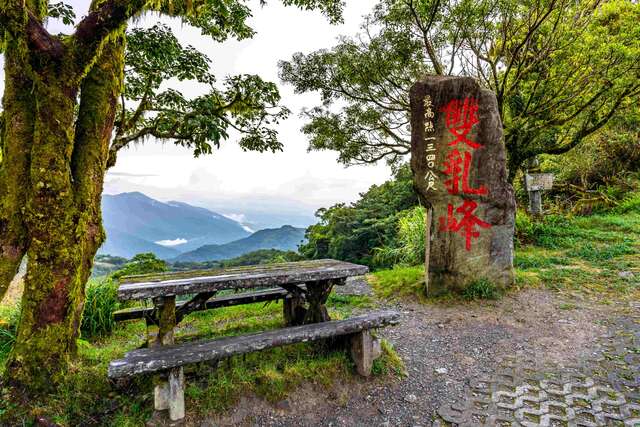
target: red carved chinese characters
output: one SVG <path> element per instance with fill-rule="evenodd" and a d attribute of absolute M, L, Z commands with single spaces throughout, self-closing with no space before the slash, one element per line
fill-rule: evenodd
<path fill-rule="evenodd" d="M 463 161 L 463 157 L 458 149 L 454 149 L 447 155 L 447 160 L 444 164 L 446 169 L 442 172 L 452 177 L 444 182 L 449 194 L 459 194 L 460 190 L 460 181 L 462 181 L 462 193 L 469 194 L 486 195 L 488 192 L 486 187 L 482 186 L 478 188 L 471 188 L 468 183 L 469 179 L 469 174 L 472 157 L 469 152 L 464 152 L 464 163 Z M 459 166 L 463 163 L 463 168 Z"/>
<path fill-rule="evenodd" d="M 473 126 L 479 122 L 477 115 L 478 107 L 477 99 L 468 97 L 463 100 L 454 99 L 450 101 L 441 111 L 445 113 L 445 119 L 446 125 L 450 133 L 454 135 L 456 139 L 448 144 L 454 146 L 461 142 L 463 142 L 473 149 L 481 148 L 481 145 L 468 139 L 467 136 L 471 131 Z"/>
<path fill-rule="evenodd" d="M 478 108 L 477 98 L 468 97 L 463 100 L 453 99 L 441 111 L 445 113 L 445 124 L 448 130 L 455 138 L 448 146 L 457 146 L 462 141 L 468 150 L 482 149 L 482 145 L 468 138 L 473 126 L 480 122 L 477 116 Z M 468 151 L 460 151 L 464 148 L 460 145 L 449 152 L 444 163 L 443 173 L 449 177 L 444 183 L 449 194 L 456 195 L 460 194 L 475 195 L 488 195 L 488 189 L 482 185 L 477 188 L 472 188 L 469 184 L 469 177 L 473 154 Z M 465 247 L 467 251 L 471 250 L 472 239 L 476 239 L 481 235 L 477 227 L 484 228 L 491 228 L 490 224 L 478 218 L 475 214 L 478 205 L 474 200 L 464 199 L 462 205 L 454 209 L 454 204 L 448 204 L 447 217 L 440 217 L 440 230 L 444 232 L 461 232 L 465 237 Z M 455 214 L 462 215 L 462 219 L 458 219 Z"/>
<path fill-rule="evenodd" d="M 457 232 L 462 230 L 466 240 L 465 245 L 466 250 L 470 252 L 472 238 L 478 238 L 480 234 L 475 227 L 478 226 L 482 228 L 489 228 L 492 226 L 473 215 L 478 205 L 475 201 L 471 200 L 465 199 L 462 206 L 458 207 L 455 211 L 463 216 L 462 220 L 458 221 L 454 216 L 454 208 L 452 204 L 448 204 L 448 211 L 447 218 L 441 217 L 440 220 L 440 230 L 442 231 Z"/>

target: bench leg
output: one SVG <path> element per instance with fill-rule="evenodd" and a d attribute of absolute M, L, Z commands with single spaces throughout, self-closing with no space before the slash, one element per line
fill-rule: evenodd
<path fill-rule="evenodd" d="M 381 355 L 381 348 L 379 340 L 373 336 L 369 330 L 365 330 L 350 337 L 350 350 L 351 356 L 356 366 L 357 372 L 361 375 L 366 377 L 370 376 L 373 365 L 373 361 Z"/>
<path fill-rule="evenodd" d="M 163 411 L 169 409 L 169 383 L 159 377 L 155 380 L 154 393 L 154 409 L 157 411 Z"/>
<path fill-rule="evenodd" d="M 184 391 L 184 378 L 183 367 L 170 369 L 167 373 L 157 376 L 155 381 L 154 396 L 154 408 L 158 411 L 163 411 L 168 410 L 170 421 L 181 421 L 185 416 Z M 161 297 L 154 300 L 158 317 L 158 328 L 157 335 L 149 337 L 149 346 L 162 346 L 174 344 L 174 331 L 176 324 L 176 312 L 175 297 Z"/>
<path fill-rule="evenodd" d="M 184 388 L 185 384 L 184 378 L 183 367 L 170 369 L 168 381 L 168 401 L 169 417 L 171 421 L 177 421 L 182 420 L 185 416 Z"/>

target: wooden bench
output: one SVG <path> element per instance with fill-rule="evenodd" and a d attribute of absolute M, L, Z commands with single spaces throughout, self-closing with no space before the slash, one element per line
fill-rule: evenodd
<path fill-rule="evenodd" d="M 167 273 L 125 277 L 118 289 L 118 298 L 123 301 L 132 300 L 152 300 L 154 308 L 139 308 L 120 312 L 115 316 L 119 320 L 145 317 L 148 326 L 147 348 L 130 352 L 124 359 L 112 362 L 108 374 L 113 378 L 143 373 L 162 372 L 155 381 L 154 398 L 156 410 L 169 410 L 170 420 L 181 420 L 184 416 L 184 382 L 183 365 L 197 362 L 217 360 L 230 356 L 282 345 L 342 336 L 350 336 L 354 358 L 360 374 L 367 375 L 377 350 L 368 330 L 395 322 L 398 314 L 385 312 L 332 323 L 325 305 L 333 286 L 345 285 L 347 277 L 367 274 L 368 267 L 329 259 L 211 270 Z M 184 317 L 193 311 L 277 299 L 284 298 L 283 311 L 286 328 L 242 337 L 223 338 L 218 340 L 174 345 L 174 329 Z M 230 290 L 252 292 L 214 298 L 218 292 Z M 192 296 L 189 301 L 176 303 L 176 296 Z"/>
<path fill-rule="evenodd" d="M 347 337 L 350 347 L 350 352 L 359 373 L 364 376 L 370 375 L 373 362 L 381 353 L 379 342 L 371 334 L 371 330 L 399 322 L 399 313 L 394 311 L 379 311 L 343 320 L 317 323 L 291 327 L 246 335 L 172 345 L 140 349 L 127 353 L 123 359 L 112 361 L 108 369 L 108 376 L 113 379 L 158 372 L 167 374 L 167 381 L 164 386 L 155 390 L 155 410 L 169 410 L 169 416 L 172 421 L 183 419 L 185 414 L 184 397 L 184 382 L 183 366 L 200 362 L 217 361 L 234 356 L 281 346 L 304 342 L 310 342 L 339 337 Z"/>

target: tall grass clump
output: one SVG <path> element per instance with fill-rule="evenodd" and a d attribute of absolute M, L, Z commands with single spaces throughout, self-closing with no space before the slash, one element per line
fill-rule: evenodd
<path fill-rule="evenodd" d="M 115 324 L 113 317 L 113 312 L 119 308 L 119 303 L 117 297 L 117 282 L 110 278 L 105 279 L 93 279 L 89 280 L 86 286 L 86 297 L 81 326 L 81 332 L 83 337 L 90 337 L 103 336 L 108 334 L 112 331 Z"/>
<path fill-rule="evenodd" d="M 2 366 L 13 346 L 15 342 L 20 313 L 20 304 L 16 304 L 11 306 L 0 306 L 0 366 Z"/>
<path fill-rule="evenodd" d="M 470 300 L 476 300 L 480 299 L 489 300 L 496 300 L 501 298 L 502 294 L 500 290 L 490 281 L 484 278 L 481 278 L 469 284 L 463 291 L 462 295 L 465 299 Z"/>
<path fill-rule="evenodd" d="M 391 265 L 398 264 L 411 266 L 424 263 L 425 253 L 425 219 L 426 213 L 424 208 L 419 205 L 413 208 L 405 211 L 400 215 L 398 222 L 396 239 L 391 245 L 374 249 L 374 263 L 381 265 Z"/>

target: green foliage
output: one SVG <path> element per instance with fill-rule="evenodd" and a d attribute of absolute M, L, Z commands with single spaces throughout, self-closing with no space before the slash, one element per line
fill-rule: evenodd
<path fill-rule="evenodd" d="M 631 212 L 640 212 L 640 192 L 633 192 L 635 193 L 628 194 L 619 204 L 614 211 L 617 213 L 623 214 Z"/>
<path fill-rule="evenodd" d="M 136 255 L 120 269 L 115 272 L 111 275 L 112 278 L 117 279 L 126 276 L 138 275 L 152 273 L 159 273 L 168 271 L 168 267 L 166 262 L 157 258 L 154 253 L 144 253 Z"/>
<path fill-rule="evenodd" d="M 117 296 L 117 281 L 108 278 L 102 280 L 90 279 L 86 286 L 85 302 L 81 326 L 81 334 L 83 338 L 88 338 L 107 335 L 112 331 L 115 325 L 113 318 L 113 312 L 119 309 L 120 305 Z"/>
<path fill-rule="evenodd" d="M 457 74 L 475 76 L 481 84 L 496 93 L 504 127 L 512 180 L 525 161 L 542 153 L 561 154 L 580 144 L 585 138 L 605 126 L 610 119 L 621 116 L 637 102 L 640 92 L 638 60 L 640 56 L 640 4 L 626 0 L 612 0 L 594 7 L 592 1 L 563 2 L 499 0 L 471 1 L 433 1 L 405 2 L 393 0 L 379 0 L 370 15 L 365 18 L 362 34 L 352 38 L 342 37 L 336 46 L 307 54 L 296 53 L 290 61 L 280 63 L 280 78 L 293 85 L 297 93 L 320 92 L 322 105 L 302 111 L 307 120 L 302 130 L 309 137 L 311 150 L 337 150 L 341 162 L 348 164 L 386 160 L 392 163 L 399 163 L 410 148 L 408 129 L 410 112 L 408 96 L 410 85 L 427 74 Z"/>
<path fill-rule="evenodd" d="M 498 288 L 491 282 L 487 279 L 481 278 L 470 283 L 464 290 L 462 294 L 463 298 L 470 300 L 494 300 L 499 299 L 502 295 Z"/>
<path fill-rule="evenodd" d="M 397 235 L 395 241 L 389 246 L 375 249 L 374 262 L 379 265 L 386 265 L 401 264 L 410 266 L 424 263 L 425 255 L 426 232 L 425 228 L 426 224 L 426 213 L 424 208 L 419 205 L 409 210 L 400 213 L 399 215 Z"/>
<path fill-rule="evenodd" d="M 133 108 L 123 108 L 118 119 L 114 147 L 125 146 L 131 142 L 150 137 L 173 142 L 178 145 L 192 148 L 195 156 L 211 153 L 213 146 L 218 147 L 221 140 L 229 138 L 229 130 L 233 129 L 241 133 L 239 144 L 244 150 L 275 151 L 282 148 L 273 126 L 290 113 L 286 108 L 278 106 L 280 96 L 275 84 L 263 81 L 258 75 L 245 75 L 226 77 L 221 88 L 216 86 L 216 78 L 210 71 L 210 59 L 191 46 L 183 47 L 167 26 L 158 24 L 150 28 L 136 28 L 127 33 L 127 42 L 124 98 L 134 104 Z M 164 88 L 170 79 L 193 82 L 202 85 L 209 92 L 194 98 L 189 98 L 171 87 Z"/>
<path fill-rule="evenodd" d="M 361 194 L 361 199 L 349 206 L 342 204 L 319 210 L 315 215 L 320 219 L 319 223 L 309 227 L 306 232 L 307 242 L 299 247 L 299 251 L 304 257 L 314 259 L 331 258 L 360 263 L 374 267 L 379 266 L 373 259 L 374 248 L 385 246 L 395 239 L 400 213 L 417 205 L 418 201 L 413 187 L 410 169 L 406 164 L 398 170 L 393 179 L 379 186 L 373 186 L 365 193 Z"/>
<path fill-rule="evenodd" d="M 65 25 L 73 25 L 76 16 L 72 6 L 68 5 L 63 2 L 57 2 L 59 3 L 49 4 L 48 9 L 48 16 L 54 18 L 61 19 Z"/>
<path fill-rule="evenodd" d="M 144 253 L 135 255 L 130 261 L 123 263 L 121 257 L 99 256 L 101 260 L 120 264 L 121 268 L 102 279 L 91 279 L 87 282 L 85 290 L 85 302 L 81 325 L 82 337 L 91 338 L 110 334 L 115 326 L 112 313 L 121 307 L 117 297 L 118 279 L 127 276 L 164 272 L 169 270 L 166 262 L 159 259 L 152 253 Z"/>

